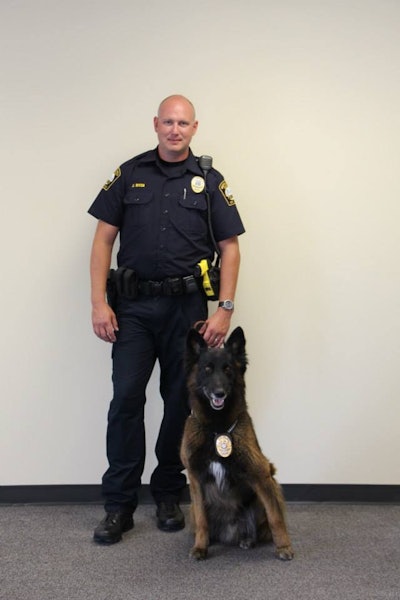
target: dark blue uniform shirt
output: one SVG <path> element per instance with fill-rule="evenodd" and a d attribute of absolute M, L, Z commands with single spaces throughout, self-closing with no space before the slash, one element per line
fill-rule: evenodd
<path fill-rule="evenodd" d="M 160 159 L 156 149 L 135 157 L 121 165 L 115 172 L 113 178 L 104 185 L 88 212 L 96 218 L 119 228 L 120 244 L 117 260 L 118 264 L 135 270 L 140 278 L 158 280 L 167 277 L 192 275 L 197 262 L 205 258 L 213 258 L 214 254 L 207 223 L 207 206 L 203 173 L 191 151 L 187 160 L 177 163 L 166 163 Z M 207 187 L 210 198 L 212 226 L 216 242 L 244 233 L 244 228 L 231 193 L 222 175 L 212 167 L 207 176 Z"/>

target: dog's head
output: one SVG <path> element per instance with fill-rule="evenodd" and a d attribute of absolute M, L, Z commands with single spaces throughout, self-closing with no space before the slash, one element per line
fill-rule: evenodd
<path fill-rule="evenodd" d="M 240 398 L 240 403 L 244 402 L 244 382 L 243 378 L 247 365 L 247 358 L 245 350 L 245 337 L 242 329 L 238 326 L 232 333 L 222 348 L 212 348 L 208 347 L 202 336 L 194 329 L 190 330 L 187 339 L 186 355 L 185 356 L 189 387 L 196 397 L 207 401 L 213 411 L 222 411 L 233 397 Z"/>

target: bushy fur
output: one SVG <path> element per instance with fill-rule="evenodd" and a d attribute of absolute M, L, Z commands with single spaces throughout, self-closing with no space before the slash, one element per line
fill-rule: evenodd
<path fill-rule="evenodd" d="M 191 330 L 188 335 L 185 359 L 188 387 L 192 411 L 186 422 L 181 448 L 181 459 L 188 472 L 190 486 L 192 519 L 195 532 L 195 542 L 190 555 L 197 559 L 207 558 L 209 543 L 239 544 L 242 548 L 250 548 L 258 542 L 274 540 L 277 557 L 289 561 L 293 556 L 284 516 L 284 501 L 280 486 L 274 478 L 275 468 L 261 452 L 246 404 L 244 376 L 247 366 L 244 331 L 239 327 L 234 330 L 223 348 L 209 348 L 196 330 Z M 215 439 L 218 434 L 225 434 L 230 431 L 232 442 L 232 453 L 226 457 L 222 457 L 216 452 Z"/>

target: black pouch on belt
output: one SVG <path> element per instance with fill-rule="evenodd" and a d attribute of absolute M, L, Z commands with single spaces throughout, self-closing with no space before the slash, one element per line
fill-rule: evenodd
<path fill-rule="evenodd" d="M 117 270 L 111 269 L 107 281 L 107 300 L 114 311 L 113 305 L 109 300 L 109 294 L 111 302 L 113 302 L 115 307 L 118 296 L 122 296 L 132 300 L 136 299 L 138 296 L 138 279 L 137 274 L 134 270 L 124 267 L 119 267 Z"/>
<path fill-rule="evenodd" d="M 220 284 L 220 267 L 215 265 L 213 265 L 209 270 L 209 277 L 211 285 L 212 288 L 214 293 L 212 298 L 210 299 L 215 300 L 219 300 Z"/>
<path fill-rule="evenodd" d="M 117 293 L 116 285 L 114 280 L 114 276 L 115 270 L 111 268 L 108 275 L 106 285 L 106 294 L 107 302 L 114 312 L 116 311 L 117 298 L 118 294 Z"/>

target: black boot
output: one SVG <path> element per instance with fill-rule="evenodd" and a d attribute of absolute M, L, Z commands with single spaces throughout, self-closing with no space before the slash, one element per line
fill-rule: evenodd
<path fill-rule="evenodd" d="M 118 542 L 122 539 L 122 533 L 123 533 L 133 528 L 134 524 L 132 514 L 126 513 L 116 512 L 114 513 L 107 513 L 105 517 L 94 530 L 94 541 L 98 543 L 111 544 Z"/>
<path fill-rule="evenodd" d="M 156 514 L 157 518 L 157 525 L 160 530 L 169 532 L 181 530 L 185 527 L 185 521 L 184 516 L 177 502 L 165 501 L 167 502 L 159 502 Z"/>

